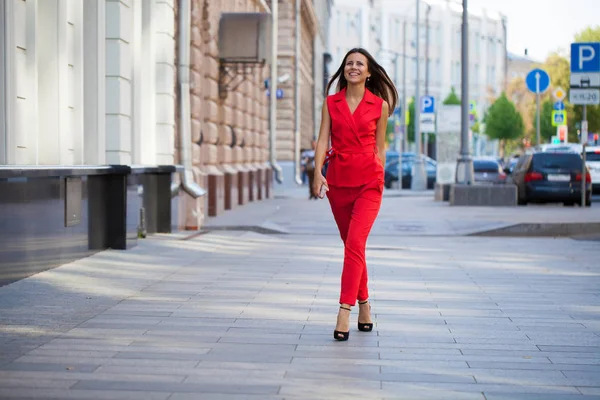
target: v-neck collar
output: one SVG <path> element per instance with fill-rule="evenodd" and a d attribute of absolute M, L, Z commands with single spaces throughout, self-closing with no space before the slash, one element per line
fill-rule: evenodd
<path fill-rule="evenodd" d="M 354 111 L 352 111 L 348 102 L 346 98 L 346 89 L 348 88 L 344 88 L 343 91 L 343 99 L 347 107 L 351 117 L 354 118 L 354 117 L 356 113 L 363 103 L 365 99 L 367 91 L 367 89 L 366 88 L 360 101 L 356 107 Z"/>

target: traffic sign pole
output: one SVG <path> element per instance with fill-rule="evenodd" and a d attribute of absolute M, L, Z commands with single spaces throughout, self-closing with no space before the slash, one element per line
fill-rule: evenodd
<path fill-rule="evenodd" d="M 536 106 L 537 116 L 536 120 L 537 124 L 536 129 L 536 139 L 538 148 L 541 144 L 540 119 L 540 94 L 548 89 L 550 82 L 550 78 L 547 72 L 541 69 L 534 69 L 529 72 L 526 78 L 526 84 L 528 89 L 532 92 L 536 94 Z"/>
<path fill-rule="evenodd" d="M 536 100 L 537 116 L 536 137 L 537 146 L 539 147 L 541 144 L 540 122 L 540 74 L 538 71 L 535 76 L 536 80 Z"/>
<path fill-rule="evenodd" d="M 581 207 L 585 207 L 586 187 L 586 180 L 587 176 L 586 169 L 586 149 L 587 137 L 588 133 L 587 132 L 587 105 L 583 104 L 583 118 L 581 130 L 582 155 L 582 170 L 581 177 L 582 175 L 581 182 Z"/>

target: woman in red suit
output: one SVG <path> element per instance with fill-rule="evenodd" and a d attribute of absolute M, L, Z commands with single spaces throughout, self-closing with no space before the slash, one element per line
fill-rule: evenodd
<path fill-rule="evenodd" d="M 385 148 L 385 136 L 388 118 L 396 106 L 398 95 L 393 83 L 385 71 L 365 49 L 355 48 L 347 53 L 341 65 L 327 85 L 327 93 L 336 79 L 338 92 L 327 97 L 322 108 L 322 118 L 315 156 L 315 166 L 313 192 L 322 199 L 326 193 L 344 245 L 344 261 L 341 279 L 340 307 L 333 337 L 338 340 L 347 340 L 349 336 L 349 320 L 351 308 L 358 301 L 359 305 L 358 326 L 359 331 L 372 331 L 373 327 L 368 299 L 367 274 L 365 251 L 367 237 L 376 218 L 381 204 L 384 180 Z M 326 156 L 329 161 L 326 179 L 321 172 Z M 331 148 L 327 151 L 331 139 Z"/>

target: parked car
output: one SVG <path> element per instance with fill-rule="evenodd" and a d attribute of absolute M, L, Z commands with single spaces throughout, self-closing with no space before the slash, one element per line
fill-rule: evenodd
<path fill-rule="evenodd" d="M 402 179 L 402 189 L 410 189 L 412 184 L 412 172 L 414 160 L 414 156 L 411 158 L 403 156 L 401 167 Z M 387 163 L 385 170 L 385 188 L 391 188 L 393 182 L 399 181 L 398 174 L 399 159 Z M 427 177 L 427 189 L 433 189 L 435 184 L 437 171 L 437 164 L 434 160 L 424 156 L 424 159 Z"/>
<path fill-rule="evenodd" d="M 582 174 L 582 158 L 578 153 L 543 152 L 531 153 L 521 157 L 515 167 L 512 178 L 518 189 L 518 201 L 521 206 L 531 202 L 562 202 L 566 206 L 577 204 L 581 204 L 581 180 L 586 179 L 586 206 L 591 206 L 591 177 L 588 169 Z"/>
<path fill-rule="evenodd" d="M 473 159 L 474 174 L 474 178 L 476 183 L 480 183 L 503 184 L 506 182 L 506 175 L 501 166 L 499 162 L 495 159 Z"/>
<path fill-rule="evenodd" d="M 600 192 L 600 146 L 591 146 L 586 148 L 586 164 L 591 174 L 592 188 L 593 193 Z"/>

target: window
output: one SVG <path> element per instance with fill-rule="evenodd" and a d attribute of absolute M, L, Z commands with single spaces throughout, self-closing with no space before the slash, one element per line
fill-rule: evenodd
<path fill-rule="evenodd" d="M 478 53 L 480 52 L 480 43 L 481 41 L 479 33 L 475 33 L 475 40 L 474 38 L 475 44 L 475 52 Z"/>

